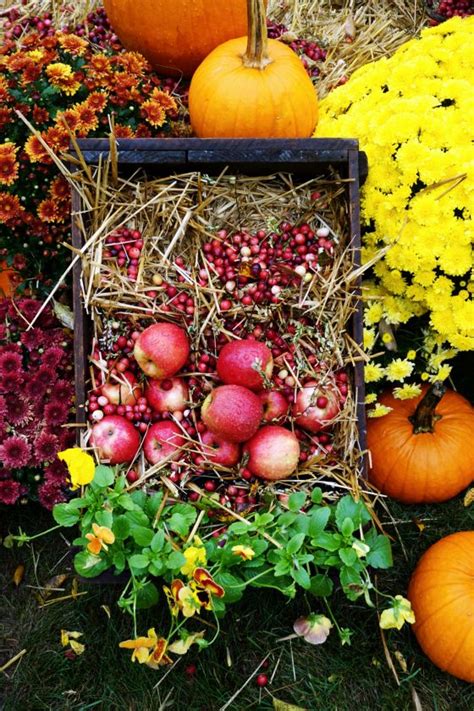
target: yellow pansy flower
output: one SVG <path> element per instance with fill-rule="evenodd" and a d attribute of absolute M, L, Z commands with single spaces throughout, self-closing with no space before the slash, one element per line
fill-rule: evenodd
<path fill-rule="evenodd" d="M 98 555 L 102 549 L 108 551 L 108 545 L 115 543 L 115 535 L 108 527 L 100 526 L 95 523 L 92 524 L 93 533 L 89 533 L 85 536 L 89 541 L 87 548 L 93 555 Z"/>
<path fill-rule="evenodd" d="M 93 480 L 95 471 L 95 462 L 91 455 L 78 448 L 74 447 L 62 451 L 57 454 L 58 458 L 66 463 L 72 483 L 71 489 L 76 490 L 81 486 L 89 484 Z"/>
<path fill-rule="evenodd" d="M 232 553 L 240 557 L 244 560 L 252 560 L 255 555 L 255 551 L 251 547 L 243 545 L 234 545 L 231 549 Z"/>
<path fill-rule="evenodd" d="M 406 621 L 412 625 L 415 621 L 415 615 L 413 611 L 409 600 L 400 595 L 396 595 L 393 601 L 392 607 L 383 611 L 381 615 L 379 624 L 382 629 L 389 629 L 394 628 L 400 630 Z"/>
<path fill-rule="evenodd" d="M 195 535 L 194 540 L 194 545 L 184 550 L 183 554 L 186 559 L 186 563 L 181 567 L 180 572 L 188 577 L 192 576 L 196 568 L 207 564 L 206 552 L 199 537 Z"/>

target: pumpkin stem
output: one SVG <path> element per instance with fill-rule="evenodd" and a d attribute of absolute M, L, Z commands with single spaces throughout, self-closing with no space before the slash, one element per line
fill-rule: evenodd
<path fill-rule="evenodd" d="M 446 392 L 446 388 L 442 382 L 436 381 L 428 390 L 417 406 L 414 415 L 409 418 L 413 426 L 413 434 L 433 432 L 435 423 L 440 418 L 435 413 L 436 407 Z"/>
<path fill-rule="evenodd" d="M 248 40 L 246 52 L 243 57 L 243 62 L 246 67 L 263 69 L 272 62 L 268 54 L 268 34 L 266 20 L 266 9 L 264 0 L 247 0 L 248 30 Z"/>

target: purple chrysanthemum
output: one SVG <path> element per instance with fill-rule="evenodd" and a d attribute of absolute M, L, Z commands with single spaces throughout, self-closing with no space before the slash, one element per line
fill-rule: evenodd
<path fill-rule="evenodd" d="M 44 343 L 45 334 L 41 329 L 37 328 L 33 328 L 22 333 L 20 339 L 22 344 L 30 351 L 37 348 L 41 347 Z"/>
<path fill-rule="evenodd" d="M 66 497 L 60 484 L 53 481 L 45 481 L 38 489 L 38 497 L 42 506 L 49 510 L 50 510 L 57 504 L 65 501 Z"/>
<path fill-rule="evenodd" d="M 53 368 L 57 367 L 61 361 L 64 355 L 64 350 L 56 346 L 48 348 L 41 357 L 41 361 L 42 367 Z"/>
<path fill-rule="evenodd" d="M 32 418 L 32 410 L 27 400 L 23 397 L 13 394 L 9 394 L 6 398 L 6 418 L 9 423 L 13 425 L 21 426 L 27 423 Z"/>
<path fill-rule="evenodd" d="M 39 462 L 51 462 L 55 457 L 59 450 L 60 444 L 58 439 L 55 435 L 43 430 L 39 436 L 35 444 L 35 455 Z"/>
<path fill-rule="evenodd" d="M 14 505 L 19 498 L 22 492 L 22 488 L 19 482 L 12 479 L 5 479 L 0 481 L 0 502 L 7 505 Z"/>
<path fill-rule="evenodd" d="M 45 406 L 44 411 L 44 416 L 47 426 L 55 426 L 60 425 L 66 422 L 68 418 L 68 414 L 69 410 L 68 404 L 55 400 L 54 400 Z"/>
<path fill-rule="evenodd" d="M 12 351 L 6 351 L 0 355 L 0 376 L 7 375 L 21 371 L 22 367 L 22 359 L 19 353 Z"/>

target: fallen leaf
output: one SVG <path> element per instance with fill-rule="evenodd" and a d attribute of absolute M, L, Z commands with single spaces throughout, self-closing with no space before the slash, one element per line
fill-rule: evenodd
<path fill-rule="evenodd" d="M 427 526 L 415 517 L 412 518 L 414 524 L 416 525 L 420 532 L 423 532 Z"/>
<path fill-rule="evenodd" d="M 290 704 L 277 699 L 273 697 L 273 706 L 276 711 L 307 711 L 301 707 Z"/>
<path fill-rule="evenodd" d="M 102 608 L 110 621 L 111 618 L 111 614 L 109 606 L 108 606 L 104 604 L 104 605 L 99 606 Z"/>
<path fill-rule="evenodd" d="M 79 582 L 77 577 L 74 577 L 72 582 L 71 591 L 71 597 L 75 600 L 76 600 L 78 596 L 78 592 Z"/>
<path fill-rule="evenodd" d="M 70 640 L 70 645 L 71 649 L 75 652 L 75 654 L 79 656 L 80 655 L 85 651 L 85 645 L 78 642 L 74 640 Z"/>
<path fill-rule="evenodd" d="M 18 587 L 22 581 L 24 576 L 25 570 L 25 569 L 24 565 L 20 564 L 21 565 L 18 565 L 13 574 L 12 579 L 16 587 Z"/>
<path fill-rule="evenodd" d="M 465 507 L 467 507 L 474 503 L 474 487 L 473 487 L 466 492 L 463 502 Z"/>
<path fill-rule="evenodd" d="M 69 576 L 66 574 L 60 574 L 53 577 L 48 581 L 44 585 L 35 595 L 37 599 L 40 604 L 44 603 L 54 592 L 59 591 L 64 591 L 61 587 L 65 581 Z"/>
<path fill-rule="evenodd" d="M 63 326 L 69 329 L 74 330 L 74 315 L 72 310 L 67 306 L 53 299 L 53 306 L 54 312 L 57 318 Z"/>
<path fill-rule="evenodd" d="M 61 645 L 64 647 L 70 644 L 72 647 L 71 640 L 76 640 L 80 638 L 84 633 L 77 631 L 69 631 L 61 629 L 60 636 L 61 634 Z"/>
<path fill-rule="evenodd" d="M 402 654 L 398 650 L 394 652 L 394 655 L 398 662 L 403 672 L 406 673 L 408 672 L 408 666 L 406 661 Z"/>

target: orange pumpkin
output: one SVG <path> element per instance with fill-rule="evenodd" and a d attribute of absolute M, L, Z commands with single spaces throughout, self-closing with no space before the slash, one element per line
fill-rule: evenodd
<path fill-rule="evenodd" d="M 289 47 L 278 41 L 267 38 L 264 0 L 247 0 L 249 21 L 248 37 L 231 40 L 218 47 L 207 57 L 194 74 L 190 87 L 189 106 L 192 127 L 197 137 L 234 138 L 297 138 L 310 137 L 313 133 L 318 119 L 318 102 L 316 92 L 299 58 Z"/>
<path fill-rule="evenodd" d="M 438 381 L 428 391 L 425 387 L 421 396 L 408 400 L 398 400 L 388 393 L 379 398 L 382 404 L 392 408 L 391 412 L 383 417 L 368 419 L 368 446 L 371 457 L 369 479 L 381 492 L 404 503 L 432 503 L 445 501 L 456 495 L 474 480 L 474 410 L 470 403 L 457 393 L 448 390 Z"/>
<path fill-rule="evenodd" d="M 189 77 L 207 55 L 222 42 L 245 34 L 247 30 L 246 0 L 104 0 L 104 5 L 112 26 L 126 49 L 137 51 L 144 55 L 156 70 L 167 75 L 183 73 Z"/>
<path fill-rule="evenodd" d="M 429 548 L 420 560 L 411 578 L 408 594 L 416 619 L 413 629 L 421 648 L 434 664 L 453 675 L 468 682 L 474 682 L 474 531 L 454 533 L 442 539 Z"/>

